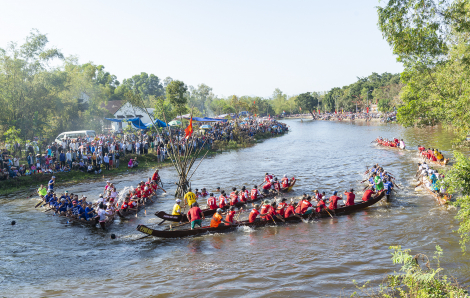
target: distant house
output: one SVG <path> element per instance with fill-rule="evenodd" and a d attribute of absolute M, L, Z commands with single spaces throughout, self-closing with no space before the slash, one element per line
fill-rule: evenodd
<path fill-rule="evenodd" d="M 119 100 L 115 101 L 108 101 L 107 105 L 103 104 L 101 107 L 107 110 L 111 116 L 107 118 L 112 118 L 123 119 L 140 118 L 143 123 L 148 123 L 152 122 L 148 115 L 149 114 L 153 117 L 154 108 L 149 108 L 143 109 L 139 107 L 134 106 L 130 103 L 124 100 Z M 104 125 L 103 129 L 106 130 L 121 131 L 127 127 L 128 123 L 124 122 L 112 122 L 104 119 Z"/>

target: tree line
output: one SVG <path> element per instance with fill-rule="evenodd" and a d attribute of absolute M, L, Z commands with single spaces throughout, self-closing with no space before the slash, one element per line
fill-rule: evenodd
<path fill-rule="evenodd" d="M 33 29 L 22 44 L 10 43 L 4 48 L 0 48 L 0 104 L 2 108 L 0 115 L 0 131 L 3 141 L 12 142 L 22 142 L 38 137 L 50 140 L 63 131 L 90 129 L 101 132 L 103 118 L 110 116 L 102 106 L 106 102 L 118 100 L 128 101 L 135 105 L 155 108 L 155 117 L 169 121 L 176 116 L 191 112 L 196 116 L 212 116 L 247 111 L 253 114 L 264 115 L 295 114 L 299 113 L 332 112 L 336 110 L 356 112 L 356 106 L 361 110 L 368 104 L 378 103 L 381 111 L 388 111 L 399 104 L 398 95 L 402 86 L 399 75 L 386 73 L 380 74 L 374 73 L 368 77 L 360 78 L 353 84 L 325 92 L 309 92 L 289 96 L 276 88 L 271 97 L 246 96 L 232 95 L 225 98 L 219 97 L 212 92 L 212 88 L 204 84 L 195 87 L 169 77 L 162 79 L 154 74 L 141 73 L 120 81 L 103 66 L 92 63 L 80 64 L 75 56 L 65 57 L 63 53 L 56 48 L 47 46 L 49 42 L 47 36 Z"/>

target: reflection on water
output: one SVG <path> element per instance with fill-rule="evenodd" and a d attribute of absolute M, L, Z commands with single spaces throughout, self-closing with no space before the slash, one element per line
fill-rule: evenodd
<path fill-rule="evenodd" d="M 433 198 L 421 191 L 414 190 L 417 155 L 411 150 L 401 151 L 378 148 L 371 143 L 377 136 L 403 138 L 410 149 L 415 149 L 418 144 L 439 149 L 449 156 L 452 150 L 449 133 L 439 128 L 425 129 L 406 129 L 395 124 L 373 125 L 367 123 L 303 122 L 287 119 L 291 132 L 287 135 L 265 141 L 251 148 L 225 153 L 204 161 L 191 182 L 194 189 L 204 187 L 214 191 L 218 185 L 227 190 L 234 187 L 259 185 L 265 172 L 299 178 L 294 191 L 283 196 L 297 196 L 317 189 L 331 195 L 334 190 L 341 192 L 350 188 L 361 190 L 364 169 L 378 162 L 393 174 L 401 188 L 390 204 L 382 203 L 351 215 L 283 226 L 274 226 L 256 229 L 244 228 L 228 233 L 181 239 L 155 239 L 133 240 L 142 236 L 134 228 L 139 224 L 154 225 L 159 222 L 153 214 L 158 210 L 171 210 L 174 198 L 170 195 L 162 195 L 157 203 L 149 207 L 146 216 L 142 212 L 126 221 L 117 220 L 106 233 L 97 229 L 64 224 L 63 220 L 33 208 L 37 200 L 20 196 L 0 198 L 0 205 L 2 256 L 0 263 L 0 290 L 2 296 L 69 296 L 73 295 L 102 296 L 106 295 L 198 297 L 214 296 L 283 297 L 287 296 L 306 297 L 330 295 L 337 296 L 339 292 L 349 293 L 355 290 L 351 280 L 380 282 L 385 274 L 399 269 L 391 264 L 389 246 L 398 245 L 431 255 L 436 245 L 441 245 L 445 252 L 442 264 L 463 283 L 469 283 L 469 262 L 459 251 L 458 236 L 450 232 L 458 226 L 453 219 L 455 210 L 438 207 Z M 69 192 L 80 193 L 96 200 L 104 182 L 94 182 L 66 188 Z M 152 174 L 150 170 L 146 175 L 117 177 L 115 183 L 118 190 L 131 186 Z M 177 178 L 172 168 L 161 169 L 162 178 L 168 193 L 173 193 Z M 108 236 L 114 232 L 119 238 L 113 241 Z M 18 224 L 12 227 L 8 223 L 14 219 Z"/>

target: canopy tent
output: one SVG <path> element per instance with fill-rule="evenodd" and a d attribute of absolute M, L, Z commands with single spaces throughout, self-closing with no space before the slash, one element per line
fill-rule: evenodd
<path fill-rule="evenodd" d="M 178 120 L 173 120 L 168 123 L 170 127 L 171 126 L 177 126 L 182 125 L 182 122 Z"/>
<path fill-rule="evenodd" d="M 136 117 L 136 118 L 123 119 L 111 118 L 104 118 L 107 120 L 114 122 L 128 122 L 132 123 L 133 126 L 139 129 L 148 129 L 152 126 L 154 125 L 157 127 L 167 127 L 166 123 L 158 119 L 155 119 L 154 123 L 143 123 L 140 118 Z"/>
<path fill-rule="evenodd" d="M 200 118 L 202 117 L 192 117 L 193 121 L 202 122 L 227 122 L 227 119 L 218 119 L 206 117 Z"/>

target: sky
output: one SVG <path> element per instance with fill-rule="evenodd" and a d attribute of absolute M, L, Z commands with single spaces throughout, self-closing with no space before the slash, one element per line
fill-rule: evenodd
<path fill-rule="evenodd" d="M 352 0 L 308 1 L 297 0 L 281 1 L 243 0 L 231 1 L 227 0 L 107 1 L 66 1 L 28 0 L 22 1 L 0 0 L 0 49 L 12 41 L 22 44 L 33 27 L 47 35 L 50 45 L 58 48 L 67 56 L 73 55 L 78 57 L 80 63 L 92 62 L 98 65 L 104 65 L 106 70 L 117 76 L 120 81 L 142 72 L 152 73 L 162 79 L 168 76 L 194 86 L 203 83 L 213 88 L 213 93 L 219 96 L 244 95 L 270 97 L 276 87 L 288 95 L 317 91 L 325 91 L 353 83 L 360 77 L 383 72 L 397 73 L 403 70 L 377 27 L 377 12 L 378 0 Z"/>

